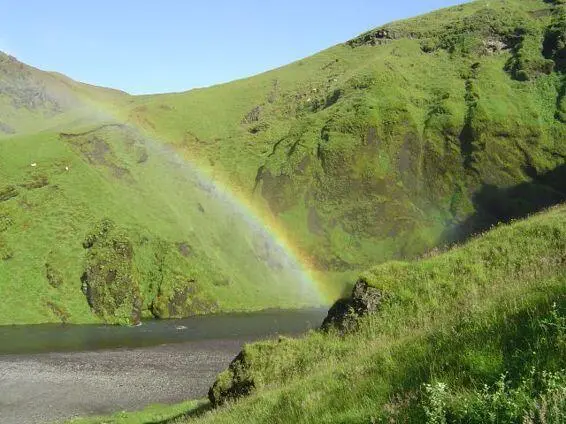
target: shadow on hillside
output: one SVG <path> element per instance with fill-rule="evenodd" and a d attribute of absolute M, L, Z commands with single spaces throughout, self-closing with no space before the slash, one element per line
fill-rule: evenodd
<path fill-rule="evenodd" d="M 550 172 L 540 175 L 530 168 L 524 170 L 533 180 L 512 187 L 500 188 L 490 185 L 484 186 L 472 197 L 476 213 L 461 223 L 452 228 L 445 233 L 444 240 L 450 244 L 464 241 L 471 236 L 485 231 L 499 223 L 506 223 L 516 219 L 520 219 L 549 207 L 566 201 L 566 165 L 561 165 Z"/>
<path fill-rule="evenodd" d="M 209 411 L 213 409 L 211 404 L 208 402 L 201 404 L 195 408 L 187 412 L 178 415 L 174 417 L 163 420 L 144 422 L 144 424 L 173 424 L 178 423 L 182 420 L 193 418 L 197 418 L 204 414 L 204 413 Z"/>

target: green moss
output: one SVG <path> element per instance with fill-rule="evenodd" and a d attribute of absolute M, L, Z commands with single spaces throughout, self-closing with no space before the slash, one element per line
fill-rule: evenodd
<path fill-rule="evenodd" d="M 63 277 L 61 273 L 49 263 L 45 263 L 45 275 L 49 283 L 52 287 L 56 288 L 60 287 L 63 283 Z"/>
<path fill-rule="evenodd" d="M 83 245 L 88 251 L 86 260 L 85 269 L 82 279 L 84 293 L 92 310 L 104 321 L 112 323 L 129 323 L 136 324 L 140 322 L 142 301 L 140 294 L 139 283 L 134 272 L 133 263 L 134 252 L 132 243 L 126 232 L 117 228 L 111 220 L 104 220 L 86 237 Z"/>
<path fill-rule="evenodd" d="M 7 261 L 13 258 L 14 253 L 13 249 L 9 246 L 6 240 L 1 236 L 0 237 L 0 260 L 5 261 Z"/>

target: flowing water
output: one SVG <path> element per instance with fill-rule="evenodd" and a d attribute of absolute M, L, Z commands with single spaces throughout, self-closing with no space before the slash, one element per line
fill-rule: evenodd
<path fill-rule="evenodd" d="M 251 313 L 227 314 L 200 316 L 177 320 L 160 320 L 144 321 L 142 325 L 135 327 L 96 325 L 77 325 L 47 324 L 16 326 L 0 326 L 0 354 L 24 354 L 71 351 L 90 351 L 102 349 L 150 347 L 163 344 L 216 339 L 238 339 L 261 338 L 279 334 L 297 334 L 319 326 L 327 310 L 319 309 L 292 311 L 274 310 Z"/>

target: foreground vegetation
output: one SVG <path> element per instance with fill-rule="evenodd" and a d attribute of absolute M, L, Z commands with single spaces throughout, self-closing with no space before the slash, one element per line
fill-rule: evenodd
<path fill-rule="evenodd" d="M 251 387 L 251 396 L 204 415 L 200 420 L 206 422 L 365 422 L 560 423 L 566 418 L 566 243 L 566 207 L 559 207 L 521 222 L 500 226 L 462 246 L 430 258 L 414 262 L 393 262 L 373 268 L 359 277 L 385 294 L 380 312 L 359 319 L 357 327 L 343 334 L 338 331 L 314 332 L 301 339 L 283 339 L 246 346 L 237 364 L 218 377 L 217 388 Z"/>
<path fill-rule="evenodd" d="M 219 376 L 211 392 L 220 405 L 214 410 L 201 405 L 200 411 L 188 410 L 187 415 L 170 421 L 176 423 L 210 422 L 219 423 L 339 423 L 398 422 L 425 423 L 563 423 L 566 414 L 566 206 L 559 206 L 525 220 L 499 226 L 463 245 L 418 261 L 392 262 L 375 267 L 361 275 L 360 280 L 384 294 L 378 312 L 357 318 L 346 327 L 340 326 L 324 331 L 314 331 L 298 339 L 284 338 L 247 345 L 230 367 Z"/>
<path fill-rule="evenodd" d="M 69 421 L 67 424 L 128 424 L 151 423 L 162 423 L 171 422 L 179 417 L 187 415 L 188 411 L 192 413 L 198 412 L 201 407 L 205 404 L 204 401 L 188 401 L 175 405 L 152 405 L 147 407 L 140 411 L 130 412 L 125 411 L 116 413 L 110 416 L 102 417 L 78 418 Z"/>

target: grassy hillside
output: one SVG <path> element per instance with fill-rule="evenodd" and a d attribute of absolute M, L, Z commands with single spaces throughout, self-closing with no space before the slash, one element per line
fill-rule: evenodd
<path fill-rule="evenodd" d="M 92 122 L 98 118 L 91 107 L 94 102 L 115 103 L 126 97 L 126 93 L 115 90 L 92 86 L 76 82 L 61 74 L 50 72 L 45 72 L 23 64 L 13 57 L 0 52 L 0 137 L 24 133 L 31 134 L 45 129 L 83 122 Z"/>
<path fill-rule="evenodd" d="M 381 293 L 379 311 L 363 316 L 345 316 L 347 325 L 312 332 L 299 339 L 286 338 L 247 345 L 226 371 L 219 375 L 210 393 L 223 404 L 214 408 L 201 402 L 198 406 L 177 405 L 163 409 L 163 423 L 176 424 L 201 423 L 431 423 L 563 423 L 566 418 L 566 291 L 566 206 L 559 206 L 524 220 L 499 226 L 465 244 L 417 261 L 394 261 L 374 267 L 361 275 L 359 281 L 367 285 L 366 294 L 376 290 Z M 142 411 L 86 420 L 85 422 L 140 423 L 155 422 L 153 415 Z"/>
<path fill-rule="evenodd" d="M 497 222 L 516 218 L 566 199 L 564 89 L 566 12 L 561 1 L 525 0 L 477 1 L 406 21 L 389 24 L 303 60 L 251 78 L 190 92 L 136 97 L 120 92 L 76 83 L 61 75 L 33 69 L 6 55 L 0 55 L 0 279 L 0 323 L 106 320 L 112 322 L 135 322 L 142 316 L 171 317 L 219 311 L 303 306 L 320 302 L 297 264 L 236 201 L 217 187 L 224 187 L 255 210 L 255 214 L 283 234 L 334 297 L 360 270 L 387 260 L 417 257 L 433 248 L 462 239 Z"/>
<path fill-rule="evenodd" d="M 301 339 L 282 339 L 248 345 L 229 369 L 220 375 L 213 390 L 252 395 L 204 414 L 198 419 L 180 420 L 175 422 L 254 423 L 338 423 L 399 422 L 422 423 L 560 423 L 566 418 L 566 350 L 566 275 L 565 260 L 566 236 L 566 208 L 561 206 L 523 221 L 502 225 L 462 246 L 429 258 L 411 262 L 392 262 L 375 267 L 362 274 L 360 279 L 385 293 L 379 312 L 362 318 L 347 331 L 312 332 Z"/>
<path fill-rule="evenodd" d="M 246 215 L 171 153 L 147 142 L 144 137 L 127 126 L 95 127 L 92 132 L 59 134 L 43 133 L 33 136 L 11 137 L 0 142 L 0 177 L 5 185 L 0 192 L 0 215 L 1 219 L 0 250 L 2 257 L 0 295 L 6 300 L 0 307 L 0 323 L 17 323 L 51 321 L 80 321 L 96 319 L 89 311 L 89 303 L 97 317 L 110 322 L 136 322 L 141 316 L 174 317 L 225 310 L 259 309 L 269 307 L 298 307 L 318 302 L 298 268 L 256 223 L 248 221 Z"/>
<path fill-rule="evenodd" d="M 433 246 L 460 238 L 503 218 L 481 194 L 495 188 L 503 188 L 530 181 L 549 203 L 564 198 L 564 185 L 544 182 L 545 175 L 564 162 L 564 129 L 561 105 L 563 88 L 561 41 L 553 35 L 553 27 L 563 25 L 562 6 L 540 0 L 510 1 L 479 1 L 385 26 L 303 60 L 265 74 L 224 85 L 185 93 L 135 98 L 128 119 L 156 133 L 244 193 L 254 198 L 283 223 L 294 240 L 309 254 L 318 268 L 333 271 L 356 270 L 387 259 L 415 256 Z M 532 211 L 540 207 L 538 198 L 530 197 L 521 208 Z M 519 196 L 510 195 L 501 200 L 502 206 L 514 209 Z"/>

